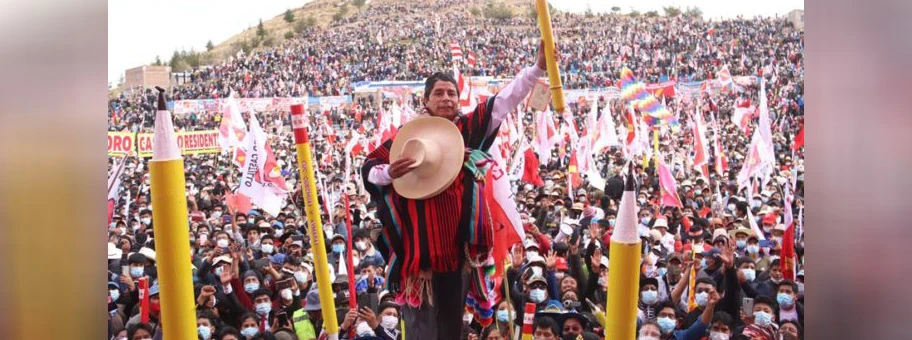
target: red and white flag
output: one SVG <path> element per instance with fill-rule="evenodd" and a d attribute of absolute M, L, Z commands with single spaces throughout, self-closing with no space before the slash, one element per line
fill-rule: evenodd
<path fill-rule="evenodd" d="M 776 161 L 772 141 L 771 124 L 768 111 L 765 88 L 765 83 L 761 77 L 760 88 L 759 125 L 755 130 L 746 156 L 742 168 L 737 177 L 737 181 L 739 189 L 747 187 L 750 183 L 750 179 L 756 177 L 762 177 L 762 181 L 761 186 L 765 186 L 768 182 Z"/>
<path fill-rule="evenodd" d="M 474 95 L 472 93 L 471 78 L 467 79 L 460 73 L 458 68 L 454 65 L 453 68 L 455 77 L 457 80 L 457 84 L 459 95 L 459 102 L 462 114 L 467 114 L 473 111 L 477 106 L 477 102 Z"/>
<path fill-rule="evenodd" d="M 461 48 L 456 42 L 450 44 L 450 48 L 452 57 L 452 60 L 455 61 L 462 60 L 463 58 L 463 53 Z"/>
<path fill-rule="evenodd" d="M 708 178 L 709 175 L 708 170 L 708 161 L 709 155 L 708 144 L 705 135 L 705 124 L 704 124 L 702 112 L 699 109 L 694 111 L 694 128 L 693 126 L 695 156 L 693 162 L 693 167 L 700 167 L 702 174 Z"/>
<path fill-rule="evenodd" d="M 246 155 L 244 165 L 241 169 L 240 185 L 237 193 L 249 197 L 251 202 L 255 204 L 271 215 L 276 216 L 281 209 L 287 196 L 287 188 L 284 184 L 284 180 L 279 172 L 275 159 L 267 143 L 266 133 L 262 129 L 255 114 L 250 114 L 250 132 L 245 139 L 244 143 Z"/>
<path fill-rule="evenodd" d="M 737 125 L 745 134 L 745 135 L 749 133 L 749 129 L 751 120 L 758 115 L 758 111 L 757 107 L 751 105 L 750 100 L 746 100 L 736 104 L 738 105 L 734 108 L 731 120 L 733 124 Z"/>
<path fill-rule="evenodd" d="M 222 151 L 228 150 L 232 150 L 238 147 L 244 139 L 247 132 L 247 128 L 241 115 L 233 90 L 229 95 L 222 107 L 222 115 L 219 130 L 218 142 Z"/>
<path fill-rule="evenodd" d="M 545 164 L 548 164 L 550 160 L 552 147 L 559 142 L 561 136 L 557 133 L 550 109 L 537 114 L 536 125 L 536 153 L 541 157 L 540 161 Z"/>
<path fill-rule="evenodd" d="M 114 159 L 114 163 L 108 177 L 107 184 L 107 201 L 108 215 L 107 223 L 110 224 L 113 218 L 114 209 L 119 199 L 119 191 L 121 184 L 121 178 L 125 168 L 126 158 L 128 157 L 123 157 L 118 163 L 117 158 Z"/>
<path fill-rule="evenodd" d="M 532 148 L 527 148 L 524 152 L 523 173 L 521 179 L 524 182 L 532 184 L 535 186 L 541 187 L 544 186 L 544 182 L 540 176 L 539 169 L 540 164 L 538 158 Z"/>
<path fill-rule="evenodd" d="M 495 152 L 491 155 L 494 161 L 487 173 L 485 194 L 493 224 L 495 245 L 493 254 L 495 263 L 503 263 L 511 246 L 525 239 L 525 234 L 520 216 L 513 195 L 504 160 L 499 153 Z"/>
<path fill-rule="evenodd" d="M 468 52 L 467 57 L 467 62 L 469 66 L 474 67 L 475 67 L 476 63 L 476 57 L 474 53 L 472 52 Z"/>

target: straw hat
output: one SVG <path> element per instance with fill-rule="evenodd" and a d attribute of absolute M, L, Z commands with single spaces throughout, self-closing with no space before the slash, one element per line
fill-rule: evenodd
<path fill-rule="evenodd" d="M 463 147 L 464 143 L 460 132 L 454 124 L 446 119 L 438 117 L 421 117 L 411 121 L 401 128 L 393 141 L 389 157 L 391 163 L 403 157 L 410 157 L 416 161 L 413 170 L 398 178 L 393 180 L 393 185 L 397 193 L 401 196 L 412 199 L 424 199 L 432 197 L 440 193 L 450 186 L 457 176 L 462 166 L 464 157 Z"/>

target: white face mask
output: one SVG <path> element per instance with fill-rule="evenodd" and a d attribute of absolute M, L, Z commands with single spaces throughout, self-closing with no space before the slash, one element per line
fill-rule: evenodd
<path fill-rule="evenodd" d="M 399 321 L 398 317 L 393 316 L 389 315 L 385 315 L 381 317 L 381 321 L 380 324 L 383 328 L 388 329 L 394 329 L 398 326 L 399 322 Z"/>
<path fill-rule="evenodd" d="M 710 340 L 727 340 L 731 337 L 729 336 L 731 335 L 723 333 L 719 332 L 710 332 L 709 337 Z"/>

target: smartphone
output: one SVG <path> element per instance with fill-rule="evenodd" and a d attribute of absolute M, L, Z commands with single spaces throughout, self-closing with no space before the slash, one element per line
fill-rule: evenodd
<path fill-rule="evenodd" d="M 742 310 L 745 316 L 748 317 L 753 317 L 753 311 L 754 301 L 753 299 L 748 297 L 744 297 L 742 300 Z"/>
<path fill-rule="evenodd" d="M 379 304 L 379 298 L 377 293 L 362 293 L 357 295 L 357 303 L 359 307 L 368 307 L 372 310 L 376 312 Z"/>
<path fill-rule="evenodd" d="M 276 317 L 278 325 L 282 326 L 283 325 L 289 324 L 287 313 L 283 310 L 276 313 L 275 317 Z"/>
<path fill-rule="evenodd" d="M 130 277 L 130 269 L 129 265 L 123 265 L 121 269 L 122 269 L 122 275 Z"/>
<path fill-rule="evenodd" d="M 293 288 L 293 278 L 287 278 L 276 282 L 275 287 L 276 285 L 276 291 L 280 291 L 286 288 L 290 289 Z"/>
<path fill-rule="evenodd" d="M 205 234 L 200 234 L 198 238 L 199 242 L 200 245 L 204 245 L 208 240 L 208 234 L 203 233 Z"/>

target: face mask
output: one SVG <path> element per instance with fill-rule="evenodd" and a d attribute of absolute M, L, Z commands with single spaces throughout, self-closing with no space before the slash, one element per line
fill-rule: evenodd
<path fill-rule="evenodd" d="M 146 225 L 150 225 L 151 223 L 151 218 L 141 218 L 141 222 Z"/>
<path fill-rule="evenodd" d="M 707 268 L 708 264 L 707 265 L 707 260 L 708 259 L 705 258 L 701 259 L 700 264 L 701 264 L 701 268 Z"/>
<path fill-rule="evenodd" d="M 291 289 L 287 288 L 280 291 L 280 296 L 285 300 L 291 300 L 293 295 Z"/>
<path fill-rule="evenodd" d="M 398 326 L 399 322 L 399 320 L 397 317 L 389 315 L 382 315 L 380 324 L 383 328 L 388 329 L 394 329 Z"/>
<path fill-rule="evenodd" d="M 750 205 L 752 209 L 757 208 L 758 208 L 762 205 L 762 201 L 758 200 L 752 200 Z"/>
<path fill-rule="evenodd" d="M 498 310 L 496 313 L 497 320 L 500 322 L 508 322 L 510 317 L 510 311 L 506 310 Z"/>
<path fill-rule="evenodd" d="M 649 305 L 656 303 L 658 299 L 658 296 L 657 291 L 647 290 L 648 291 L 643 291 L 641 294 L 641 301 L 646 304 Z"/>
<path fill-rule="evenodd" d="M 226 239 L 218 239 L 216 243 L 218 247 L 223 248 L 224 248 L 228 247 L 229 243 L 230 242 Z"/>
<path fill-rule="evenodd" d="M 706 292 L 700 292 L 702 293 L 697 293 L 695 296 L 695 300 L 699 307 L 704 307 L 706 306 L 708 302 L 709 294 Z"/>
<path fill-rule="evenodd" d="M 345 249 L 345 245 L 343 244 L 333 244 L 332 247 L 332 251 L 335 253 L 339 254 L 343 253 Z"/>
<path fill-rule="evenodd" d="M 546 293 L 544 289 L 532 289 L 530 293 L 530 298 L 535 304 L 545 301 L 546 295 Z"/>
<path fill-rule="evenodd" d="M 131 227 L 134 232 L 138 230 L 139 230 L 140 226 L 141 225 L 135 224 L 131 226 Z"/>
<path fill-rule="evenodd" d="M 792 307 L 794 303 L 793 298 L 789 295 L 785 293 L 778 293 L 777 296 L 777 301 L 780 305 L 781 306 L 786 308 L 790 308 Z"/>
<path fill-rule="evenodd" d="M 214 274 L 220 277 L 223 272 L 223 268 L 221 265 L 214 270 Z"/>
<path fill-rule="evenodd" d="M 130 270 L 130 274 L 132 278 L 138 278 L 144 275 L 144 267 L 131 267 Z"/>
<path fill-rule="evenodd" d="M 727 210 L 730 212 L 735 212 L 736 208 L 736 205 L 734 204 L 730 204 L 727 206 Z"/>
<path fill-rule="evenodd" d="M 367 242 L 361 241 L 357 241 L 356 244 L 357 249 L 361 251 L 367 250 L 368 246 L 367 247 Z"/>
<path fill-rule="evenodd" d="M 222 212 L 220 211 L 213 211 L 211 215 L 211 218 L 220 218 L 222 216 Z"/>
<path fill-rule="evenodd" d="M 747 244 L 746 245 L 746 240 L 736 240 L 736 244 L 737 248 L 742 249 L 744 249 L 745 248 Z"/>
<path fill-rule="evenodd" d="M 307 276 L 304 272 L 300 271 L 294 273 L 295 280 L 302 284 L 307 282 L 308 277 Z"/>
<path fill-rule="evenodd" d="M 641 206 L 646 204 L 646 199 L 644 198 L 640 198 L 637 200 Z"/>
<path fill-rule="evenodd" d="M 539 256 L 539 255 L 538 251 L 527 251 L 526 254 L 527 254 L 527 258 L 531 258 L 534 257 Z"/>
<path fill-rule="evenodd" d="M 657 337 L 645 336 L 642 336 L 638 337 L 638 340 L 661 340 Z"/>
<path fill-rule="evenodd" d="M 245 284 L 244 287 L 244 291 L 248 293 L 246 294 L 254 293 L 252 292 L 260 288 L 260 283 L 258 282 L 250 282 L 252 283 Z"/>
<path fill-rule="evenodd" d="M 254 327 L 246 327 L 248 328 L 243 328 L 240 332 L 244 337 L 250 338 L 254 337 L 258 332 L 258 328 Z"/>
<path fill-rule="evenodd" d="M 267 303 L 265 302 L 263 303 L 257 304 L 255 308 L 257 313 L 264 316 L 268 314 L 271 310 L 271 303 Z"/>
<path fill-rule="evenodd" d="M 661 267 L 657 269 L 658 274 L 661 278 L 661 276 L 665 276 L 667 272 L 667 268 L 663 267 Z"/>
<path fill-rule="evenodd" d="M 754 312 L 754 323 L 761 327 L 765 327 L 771 324 L 772 322 L 772 316 L 771 314 L 766 312 L 761 311 L 759 312 Z"/>
<path fill-rule="evenodd" d="M 602 277 L 601 276 L 598 280 L 598 284 L 603 287 L 606 286 L 607 282 L 606 278 Z"/>
<path fill-rule="evenodd" d="M 614 219 L 609 219 L 609 225 L 613 227 L 614 225 L 615 227 L 616 220 Z"/>
<path fill-rule="evenodd" d="M 115 289 L 116 290 L 109 290 L 110 295 L 112 299 L 113 300 L 115 301 L 119 299 L 120 295 L 120 291 Z"/>
<path fill-rule="evenodd" d="M 198 327 L 198 332 L 202 339 L 207 340 L 211 338 L 211 331 L 210 327 L 202 325 Z"/>
<path fill-rule="evenodd" d="M 560 280 L 564 277 L 565 277 L 565 273 L 563 272 L 555 272 L 554 274 L 556 279 L 559 281 Z"/>
<path fill-rule="evenodd" d="M 658 325 L 659 323 L 661 333 L 663 334 L 667 334 L 674 330 L 676 326 L 676 322 L 674 319 L 667 317 L 661 317 L 657 318 L 657 320 Z"/>
<path fill-rule="evenodd" d="M 741 271 L 745 276 L 748 282 L 753 282 L 756 277 L 756 271 L 753 269 L 742 269 Z"/>
<path fill-rule="evenodd" d="M 645 217 L 641 218 L 641 224 L 644 225 L 648 225 L 650 220 L 650 218 L 648 217 Z"/>
<path fill-rule="evenodd" d="M 274 250 L 274 245 L 270 244 L 264 244 L 260 246 L 262 252 L 266 254 L 272 254 Z"/>
<path fill-rule="evenodd" d="M 366 322 L 361 322 L 357 324 L 355 332 L 359 337 L 370 336 L 371 336 L 375 335 L 373 331 L 370 327 Z"/>
<path fill-rule="evenodd" d="M 759 252 L 759 246 L 757 245 L 750 245 L 746 247 L 747 252 L 751 254 L 758 254 Z"/>
<path fill-rule="evenodd" d="M 719 332 L 710 332 L 709 339 L 712 340 L 728 340 L 730 336 L 727 334 Z"/>

